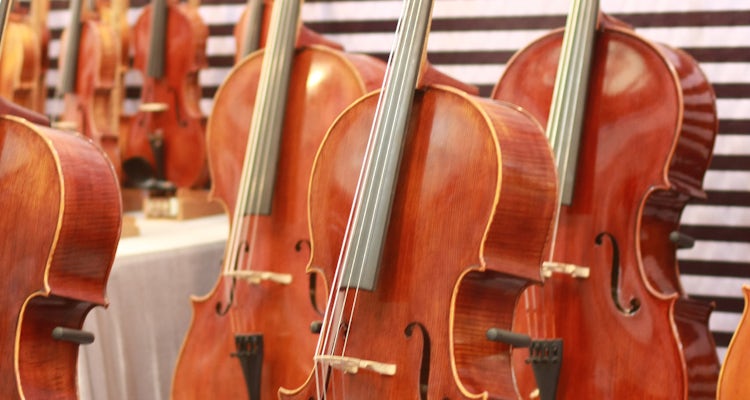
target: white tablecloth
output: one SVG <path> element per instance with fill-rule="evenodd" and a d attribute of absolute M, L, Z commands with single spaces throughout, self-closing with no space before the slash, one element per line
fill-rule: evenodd
<path fill-rule="evenodd" d="M 110 305 L 107 309 L 99 307 L 91 311 L 84 324 L 84 329 L 93 332 L 96 338 L 93 344 L 80 347 L 78 374 L 80 400 L 151 400 L 168 399 L 173 370 L 182 340 L 192 317 L 189 295 L 203 295 L 211 289 L 218 276 L 228 230 L 228 223 L 225 214 L 210 217 L 186 221 L 148 220 L 138 217 L 137 224 L 141 231 L 141 236 L 122 239 L 118 247 L 117 254 L 107 285 L 107 293 Z"/>

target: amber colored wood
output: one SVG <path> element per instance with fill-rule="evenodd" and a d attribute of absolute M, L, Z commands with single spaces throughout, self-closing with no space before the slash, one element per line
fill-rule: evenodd
<path fill-rule="evenodd" d="M 118 35 L 113 26 L 103 22 L 97 10 L 85 10 L 80 21 L 80 43 L 71 43 L 69 37 L 69 28 L 62 32 L 59 65 L 67 65 L 67 50 L 69 46 L 78 46 L 74 91 L 63 94 L 63 109 L 59 120 L 67 126 L 87 136 L 104 149 L 116 170 L 118 179 L 122 177 L 119 139 L 119 108 L 117 104 L 122 101 L 116 87 L 120 83 L 121 65 L 121 50 Z"/>
<path fill-rule="evenodd" d="M 89 310 L 98 305 L 106 306 L 105 287 L 120 235 L 121 211 L 117 181 L 113 170 L 102 151 L 82 136 L 35 125 L 17 117 L 3 116 L 0 120 L 0 187 L 2 187 L 0 229 L 4 236 L 0 242 L 0 255 L 4 278 L 0 282 L 0 307 L 4 310 L 0 332 L 0 396 L 4 399 L 76 399 L 77 344 L 51 339 L 52 328 L 59 326 L 80 329 Z"/>
<path fill-rule="evenodd" d="M 687 298 L 680 285 L 674 244 L 668 240 L 669 233 L 679 229 L 680 213 L 689 199 L 704 196 L 700 186 L 711 155 L 717 124 L 714 92 L 694 60 L 681 51 L 648 42 L 620 24 L 604 23 L 599 31 L 594 55 L 573 203 L 561 208 L 559 232 L 552 260 L 590 267 L 591 277 L 583 280 L 557 274 L 545 281 L 543 288 L 530 289 L 525 295 L 541 305 L 534 312 L 539 321 L 553 321 L 546 327 L 533 322 L 524 325 L 533 336 L 562 337 L 564 344 L 558 399 L 713 399 L 718 368 L 715 345 L 706 323 L 712 306 Z M 519 104 L 546 124 L 563 34 L 558 30 L 539 39 L 513 57 L 493 93 L 494 98 Z M 518 376 L 525 399 L 536 385 L 528 370 Z M 619 251 L 619 277 L 613 285 L 612 276 L 616 244 Z M 627 310 L 635 300 L 640 306 L 633 314 L 617 310 L 614 298 Z"/>
<path fill-rule="evenodd" d="M 482 100 L 443 86 L 429 86 L 415 93 L 376 289 L 372 292 L 359 290 L 356 308 L 346 330 L 347 352 L 343 355 L 397 365 L 395 376 L 384 376 L 368 371 L 345 375 L 339 370 L 319 371 L 320 376 L 329 376 L 328 388 L 319 388 L 328 398 L 373 399 L 517 398 L 510 367 L 510 350 L 507 345 L 489 342 L 484 335 L 489 327 L 512 329 L 512 307 L 518 294 L 528 283 L 540 281 L 539 266 L 555 202 L 555 178 L 551 154 L 538 122 L 514 106 Z M 375 92 L 357 101 L 332 125 L 318 154 L 311 178 L 309 202 L 313 254 L 308 268 L 322 273 L 330 282 L 336 266 L 378 98 Z M 317 399 L 315 380 L 311 378 L 303 387 L 283 389 L 281 399 Z"/>
<path fill-rule="evenodd" d="M 207 65 L 205 50 L 208 36 L 208 29 L 195 8 L 184 3 L 168 0 L 164 77 L 158 79 L 150 77 L 146 74 L 151 28 L 152 4 L 145 6 L 132 29 L 132 38 L 134 53 L 133 67 L 141 71 L 144 79 L 141 91 L 141 104 L 152 103 L 166 104 L 166 110 L 162 112 L 139 111 L 133 117 L 131 129 L 122 146 L 122 160 L 138 157 L 144 158 L 156 172 L 156 164 L 149 140 L 154 135 L 161 135 L 164 149 L 164 175 L 158 178 L 167 180 L 182 188 L 199 187 L 206 183 L 207 174 L 205 141 L 200 106 L 201 91 L 198 81 L 199 70 Z"/>
<path fill-rule="evenodd" d="M 750 335 L 748 335 L 748 316 L 750 313 L 750 286 L 743 285 L 742 290 L 745 301 L 745 306 L 738 326 L 731 340 L 719 375 L 716 400 L 730 400 L 750 398 L 750 382 L 747 378 L 747 366 L 750 365 Z"/>
<path fill-rule="evenodd" d="M 0 54 L 0 96 L 5 98 L 21 106 L 38 112 L 42 112 L 42 107 L 39 103 L 39 92 L 44 90 L 44 86 L 40 86 L 39 79 L 42 67 L 40 40 L 39 36 L 26 16 L 13 12 L 10 16 L 4 33 L 5 37 Z"/>
<path fill-rule="evenodd" d="M 274 399 L 278 388 L 284 382 L 303 383 L 310 369 L 317 336 L 310 331 L 310 323 L 321 318 L 311 303 L 309 283 L 311 278 L 304 268 L 309 258 L 309 237 L 306 212 L 306 199 L 309 175 L 315 153 L 329 125 L 342 110 L 357 98 L 380 84 L 385 67 L 382 62 L 366 56 L 345 54 L 329 48 L 314 46 L 297 49 L 293 62 L 271 215 L 245 217 L 246 221 L 258 223 L 254 244 L 256 251 L 240 268 L 292 274 L 293 282 L 288 286 L 265 282 L 257 286 L 238 279 L 234 293 L 234 303 L 226 316 L 216 314 L 217 304 L 228 304 L 232 279 L 221 276 L 210 294 L 194 299 L 193 319 L 181 350 L 174 376 L 172 394 L 175 399 L 230 398 L 239 399 L 248 398 L 239 362 L 229 354 L 236 351 L 234 334 L 263 332 L 265 348 L 261 394 L 262 399 Z M 258 51 L 245 58 L 234 67 L 217 91 L 213 111 L 207 122 L 207 143 L 213 198 L 221 202 L 231 217 L 234 211 L 264 51 Z M 324 305 L 325 290 L 320 283 L 317 301 Z"/>

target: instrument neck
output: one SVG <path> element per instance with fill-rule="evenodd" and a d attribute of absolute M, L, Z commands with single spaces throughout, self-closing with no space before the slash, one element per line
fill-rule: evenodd
<path fill-rule="evenodd" d="M 62 68 L 62 76 L 60 86 L 58 92 L 58 96 L 75 92 L 76 77 L 78 68 L 78 61 L 80 48 L 81 26 L 81 20 L 83 0 L 72 0 L 70 7 L 71 17 L 67 32 L 67 44 L 65 58 L 65 62 Z"/>
<path fill-rule="evenodd" d="M 159 79 L 164 76 L 165 66 L 166 35 L 166 31 L 168 12 L 168 7 L 167 0 L 152 0 L 152 10 L 151 31 L 147 67 L 147 71 L 148 76 L 155 79 Z"/>
<path fill-rule="evenodd" d="M 248 0 L 246 8 L 247 10 L 247 15 L 245 29 L 245 36 L 242 43 L 240 53 L 241 59 L 260 48 L 260 39 L 262 32 L 262 18 L 264 13 L 265 1 L 263 0 Z"/>
<path fill-rule="evenodd" d="M 285 112 L 300 13 L 302 4 L 301 0 L 277 1 L 272 12 L 268 39 L 263 58 L 257 92 L 240 182 L 230 240 L 239 242 L 242 236 L 242 217 L 252 214 L 270 214 Z M 235 266 L 236 262 L 229 262 L 227 266 Z"/>
<path fill-rule="evenodd" d="M 574 0 L 567 18 L 553 94 L 546 134 L 556 157 L 559 181 L 560 203 L 569 205 L 572 201 L 579 145 L 585 116 L 591 60 L 593 54 L 599 8 L 598 0 Z"/>
<path fill-rule="evenodd" d="M 342 272 L 340 287 L 356 287 L 360 289 L 374 290 L 393 199 L 415 90 L 424 58 L 432 11 L 433 0 L 406 1 L 397 28 L 396 42 L 389 59 L 382 90 L 376 110 L 363 166 L 360 175 L 347 233 L 344 256 L 339 267 Z"/>

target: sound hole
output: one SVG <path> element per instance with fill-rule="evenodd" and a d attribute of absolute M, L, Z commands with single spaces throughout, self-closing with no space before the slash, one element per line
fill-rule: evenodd
<path fill-rule="evenodd" d="M 625 308 L 620 301 L 620 263 L 619 246 L 615 237 L 611 234 L 607 232 L 602 232 L 596 236 L 595 243 L 598 245 L 602 245 L 606 237 L 611 244 L 612 248 L 611 283 L 611 297 L 617 309 L 624 315 L 633 315 L 640 307 L 640 301 L 636 298 L 631 298 L 628 308 Z"/>
<path fill-rule="evenodd" d="M 427 396 L 430 370 L 429 372 L 430 362 L 430 340 L 429 335 L 425 327 L 421 323 L 415 322 L 411 322 L 405 329 L 404 333 L 409 339 L 413 334 L 416 327 L 420 331 L 423 341 L 419 384 L 420 398 L 422 400 L 426 400 Z"/>

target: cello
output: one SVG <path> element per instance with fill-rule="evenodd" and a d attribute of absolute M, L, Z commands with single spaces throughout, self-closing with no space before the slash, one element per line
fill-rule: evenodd
<path fill-rule="evenodd" d="M 750 397 L 750 384 L 747 379 L 746 374 L 746 367 L 749 361 L 750 347 L 747 321 L 750 314 L 750 286 L 743 284 L 742 289 L 745 302 L 745 306 L 738 326 L 732 338 L 728 347 L 724 362 L 721 367 L 717 388 L 716 400 L 728 400 L 741 399 Z"/>
<path fill-rule="evenodd" d="M 556 186 L 552 156 L 539 124 L 528 114 L 512 104 L 491 102 L 442 85 L 417 85 L 432 8 L 432 1 L 405 1 L 382 91 L 365 95 L 343 112 L 330 128 L 318 152 L 310 180 L 309 208 L 312 254 L 308 268 L 323 273 L 331 288 L 310 379 L 302 387 L 281 389 L 280 399 L 476 399 L 517 397 L 508 343 L 487 340 L 486 331 L 492 327 L 511 330 L 515 303 L 524 286 L 541 281 L 539 266 L 552 220 Z"/>
<path fill-rule="evenodd" d="M 0 206 L 4 211 L 0 221 L 0 264 L 4 277 L 0 283 L 0 306 L 3 310 L 0 333 L 0 397 L 6 399 L 77 399 L 76 379 L 78 346 L 93 341 L 93 335 L 80 330 L 86 315 L 94 306 L 107 304 L 104 292 L 120 233 L 121 212 L 117 179 L 111 165 L 102 151 L 82 136 L 34 124 L 25 119 L 5 114 L 0 119 Z M 8 2 L 3 2 L 3 13 L 7 12 Z"/>
<path fill-rule="evenodd" d="M 714 92 L 695 61 L 684 52 L 645 40 L 624 24 L 599 12 L 596 0 L 573 1 L 565 30 L 556 30 L 527 46 L 510 60 L 491 97 L 516 103 L 547 125 L 547 135 L 555 151 L 560 181 L 559 208 L 549 254 L 544 264 L 545 285 L 528 289 L 518 308 L 528 308 L 524 324 L 531 336 L 560 337 L 564 342 L 557 395 L 562 399 L 614 398 L 673 399 L 713 399 L 718 368 L 715 346 L 707 325 L 712 306 L 686 297 L 679 282 L 676 248 L 688 240 L 679 231 L 679 218 L 687 200 L 706 196 L 700 186 L 710 160 L 717 124 Z M 528 376 L 518 376 L 524 399 L 535 389 Z M 533 75 L 540 79 L 523 79 Z"/>
<path fill-rule="evenodd" d="M 216 93 L 213 110 L 207 122 L 207 147 L 212 186 L 211 197 L 220 201 L 231 217 L 231 228 L 221 276 L 210 293 L 193 301 L 193 320 L 183 343 L 174 376 L 172 394 L 175 399 L 207 397 L 265 399 L 276 398 L 276 391 L 282 382 L 304 382 L 311 368 L 316 338 L 309 325 L 320 318 L 320 307 L 326 295 L 318 273 L 304 269 L 309 257 L 309 238 L 306 215 L 308 179 L 316 151 L 329 125 L 351 102 L 380 84 L 385 67 L 382 62 L 368 56 L 343 53 L 328 46 L 313 45 L 303 38 L 298 16 L 302 1 L 273 2 L 267 39 L 259 43 L 268 47 L 243 58 L 231 71 Z M 451 83 L 455 81 L 433 72 L 434 79 Z M 477 89 L 463 85 L 468 91 Z M 286 73 L 274 73 L 278 68 Z"/>
<path fill-rule="evenodd" d="M 144 7 L 132 30 L 132 39 L 134 50 L 134 67 L 142 72 L 143 82 L 139 109 L 132 119 L 130 131 L 121 147 L 125 174 L 131 184 L 137 184 L 149 178 L 168 181 L 180 188 L 190 188 L 204 186 L 207 176 L 204 131 L 199 103 L 201 95 L 198 80 L 199 70 L 207 65 L 205 50 L 209 31 L 195 8 L 175 0 L 152 0 L 151 4 Z"/>
<path fill-rule="evenodd" d="M 380 82 L 384 68 L 382 62 L 367 56 L 347 54 L 324 46 L 301 46 L 297 38 L 301 0 L 286 0 L 273 2 L 266 48 L 252 53 L 234 66 L 216 93 L 213 110 L 207 122 L 207 144 L 212 198 L 222 203 L 232 221 L 221 274 L 211 292 L 193 300 L 193 317 L 180 351 L 173 378 L 172 399 L 228 398 L 257 400 L 275 398 L 278 387 L 285 381 L 304 382 L 310 368 L 316 337 L 309 325 L 320 318 L 316 302 L 326 295 L 314 273 L 304 268 L 309 255 L 309 244 L 305 214 L 307 181 L 315 152 L 330 122 L 350 103 Z"/>
<path fill-rule="evenodd" d="M 121 167 L 119 143 L 119 118 L 116 93 L 121 63 L 120 57 L 121 53 L 117 34 L 111 25 L 103 23 L 98 14 L 97 4 L 91 1 L 75 0 L 71 2 L 71 18 L 69 26 L 63 33 L 61 39 L 61 55 L 60 59 L 62 74 L 57 95 L 63 99 L 63 110 L 55 127 L 77 131 L 90 138 L 104 149 L 118 174 L 121 178 Z"/>

